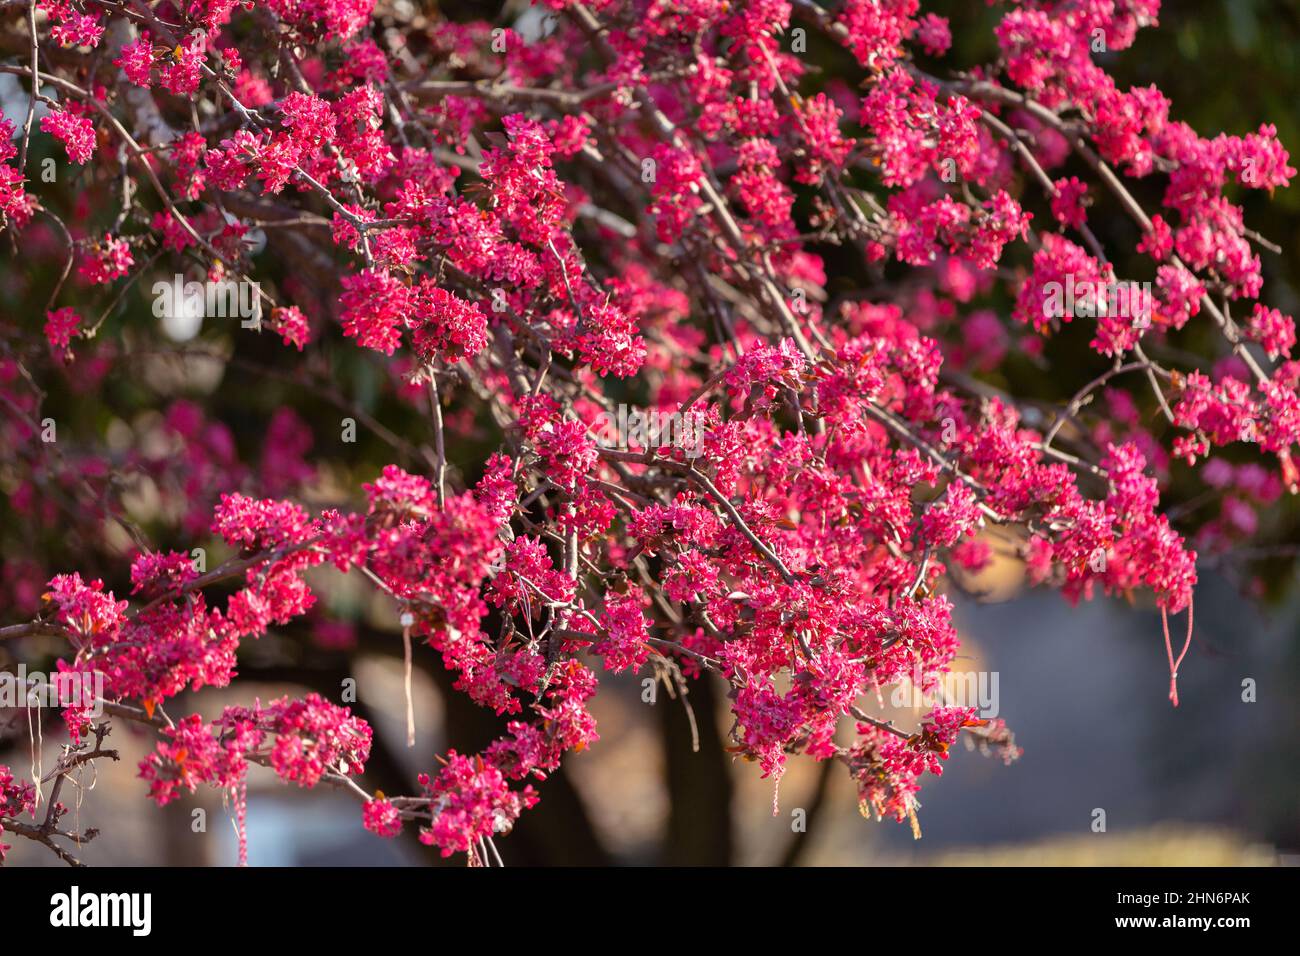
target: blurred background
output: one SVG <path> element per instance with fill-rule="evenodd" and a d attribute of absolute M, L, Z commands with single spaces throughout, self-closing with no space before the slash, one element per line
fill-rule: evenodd
<path fill-rule="evenodd" d="M 1012 728 L 1025 755 L 1013 765 L 955 746 L 942 779 L 925 779 L 918 842 L 907 825 L 863 819 L 847 774 L 795 758 L 781 784 L 776 815 L 772 783 L 722 749 L 730 721 L 719 685 L 700 681 L 689 694 L 700 728 L 700 750 L 693 753 L 686 710 L 660 688 L 656 704 L 642 703 L 640 679 L 605 677 L 593 707 L 602 740 L 539 787 L 541 801 L 499 845 L 507 864 L 625 864 L 854 865 L 969 864 L 1266 865 L 1300 860 L 1300 599 L 1295 563 L 1300 509 L 1287 497 L 1257 510 L 1258 535 L 1249 552 L 1231 545 L 1205 549 L 1196 601 L 1196 636 L 1180 674 L 1181 707 L 1171 708 L 1160 617 L 1148 603 L 1099 600 L 1072 607 L 1056 594 L 1025 587 L 1019 562 L 1003 558 L 953 592 L 964 649 L 957 669 L 996 676 L 995 710 Z M 203 531 L 205 514 L 229 481 L 265 493 L 296 493 L 315 509 L 355 503 L 355 487 L 391 461 L 410 464 L 416 453 L 377 434 L 424 436 L 423 411 L 402 387 L 397 372 L 328 329 L 328 295 L 339 267 L 317 247 L 276 229 L 257 261 L 312 318 L 319 338 L 302 356 L 267 336 L 241 336 L 227 328 L 159 330 L 144 283 L 108 307 L 103 333 L 67 367 L 44 368 L 45 408 L 60 422 L 60 445 L 106 499 L 123 503 L 160 548 L 207 547 L 210 568 L 227 556 Z M 366 783 L 391 794 L 411 793 L 436 752 L 479 750 L 502 725 L 454 692 L 431 651 L 417 652 L 417 747 L 405 748 L 400 639 L 393 608 L 358 582 L 320 568 L 314 581 L 322 613 L 246 646 L 236 688 L 183 697 L 168 707 L 172 716 L 315 690 L 337 702 L 345 679 L 357 681 L 357 709 L 378 731 Z M 1300 164 L 1300 4 L 1275 0 L 1166 0 L 1158 28 L 1141 31 L 1133 49 L 1104 57 L 1122 86 L 1158 83 L 1180 118 L 1205 135 L 1248 132 L 1269 121 Z M 123 755 L 64 791 L 72 827 L 103 830 L 79 855 L 87 863 L 231 865 L 237 857 L 231 810 L 207 790 L 158 811 L 135 773 L 152 740 L 121 724 L 107 743 Z M 17 445 L 0 453 L 0 624 L 29 619 L 48 574 L 77 569 L 124 594 L 129 538 L 107 521 L 85 530 L 49 504 L 80 489 L 30 483 Z M 409 831 L 389 842 L 362 831 L 359 806 L 344 793 L 286 787 L 254 767 L 247 805 L 251 865 L 428 865 L 442 862 Z M 13 355 L 38 332 L 45 301 L 61 265 L 57 236 L 37 226 L 25 238 L 24 259 L 0 256 L 0 348 Z M 1293 314 L 1300 310 L 1300 185 L 1273 196 L 1244 196 L 1248 224 L 1285 251 L 1264 255 L 1265 301 Z M 1042 403 L 1060 403 L 1102 368 L 1088 365 L 1085 330 L 1070 329 L 1047 344 L 1044 364 L 1015 355 L 984 378 Z M 974 64 L 992 59 L 997 9 L 958 0 L 922 5 L 952 18 L 956 62 Z M 456 481 L 472 481 L 496 439 L 465 403 L 449 415 Z M 1169 478 L 1180 531 L 1194 538 L 1223 517 L 1186 470 L 1177 465 Z M 24 711 L 0 710 L 0 761 L 26 777 L 36 749 Z M 69 211 L 105 200 L 104 223 L 114 219 L 105 197 L 71 176 L 41 191 L 43 202 Z M 1132 249 L 1132 227 L 1100 202 L 1090 221 L 1109 250 Z M 822 68 L 813 85 L 858 77 L 842 52 L 813 44 L 808 57 Z M 430 22 L 484 15 L 478 3 L 423 4 Z M 55 865 L 49 851 L 15 838 L 11 865 Z M 63 724 L 46 713 L 43 764 L 52 767 Z M 34 641 L 21 649 L 30 669 L 53 660 L 59 648 Z M 0 82 L 5 112 L 22 116 L 26 94 Z M 343 417 L 360 421 L 357 443 L 339 442 Z M 48 137 L 34 136 L 33 162 L 55 155 Z M 17 33 L 4 37 L 0 57 L 23 49 Z M 499 22 L 512 23 L 525 5 L 506 4 Z M 14 648 L 0 645 L 0 668 L 12 669 Z M 1160 191 L 1154 183 L 1142 198 L 1154 209 Z"/>

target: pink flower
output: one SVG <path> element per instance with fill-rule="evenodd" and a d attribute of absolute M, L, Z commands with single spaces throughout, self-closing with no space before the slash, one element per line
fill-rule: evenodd
<path fill-rule="evenodd" d="M 90 254 L 80 267 L 79 272 L 86 280 L 93 284 L 106 284 L 126 274 L 134 263 L 129 243 L 125 240 L 106 234 L 103 239 L 90 246 Z"/>
<path fill-rule="evenodd" d="M 1278 310 L 1256 303 L 1247 326 L 1250 337 L 1262 344 L 1271 358 L 1289 357 L 1292 349 L 1296 343 L 1295 323 L 1291 316 L 1283 314 Z"/>
<path fill-rule="evenodd" d="M 24 178 L 16 169 L 8 165 L 0 165 L 0 222 L 10 221 L 20 228 L 31 220 L 34 210 L 34 199 L 25 193 Z M 0 122 L 0 133 L 4 130 L 6 124 Z"/>
<path fill-rule="evenodd" d="M 518 791 L 510 790 L 502 773 L 494 767 L 453 752 L 448 753 L 446 765 L 436 778 L 426 784 L 433 821 L 419 836 L 423 844 L 439 846 L 444 857 L 456 852 L 476 852 L 477 840 L 509 831 L 521 812 L 538 801 L 531 787 Z"/>
<path fill-rule="evenodd" d="M 16 818 L 22 814 L 34 810 L 36 799 L 36 790 L 32 784 L 15 777 L 9 766 L 0 764 L 0 817 Z M 4 861 L 6 853 L 12 846 L 0 841 L 0 864 Z M 4 827 L 0 824 L 0 838 L 4 837 Z"/>
<path fill-rule="evenodd" d="M 1161 216 L 1157 214 L 1151 217 L 1151 228 L 1144 236 L 1137 246 L 1138 250 L 1146 253 L 1158 261 L 1162 261 L 1168 258 L 1173 248 L 1172 232 L 1167 224 Z"/>
<path fill-rule="evenodd" d="M 465 356 L 473 356 L 487 346 L 487 318 L 477 305 L 461 300 L 454 294 L 436 286 L 432 281 L 426 280 L 414 291 L 413 313 L 416 324 L 412 337 L 413 345 L 422 358 L 429 360 L 436 358 L 452 363 Z"/>
<path fill-rule="evenodd" d="M 189 96 L 197 91 L 203 74 L 206 41 L 204 37 L 193 35 L 187 38 L 162 60 L 160 67 L 160 80 L 163 87 L 172 93 L 181 96 Z"/>
<path fill-rule="evenodd" d="M 128 602 L 116 600 L 112 592 L 104 592 L 102 581 L 97 579 L 85 584 L 78 573 L 58 575 L 50 580 L 48 593 L 42 597 L 53 603 L 59 622 L 88 641 L 114 636 L 125 621 L 124 613 Z"/>
<path fill-rule="evenodd" d="M 64 110 L 56 110 L 41 119 L 41 129 L 63 142 L 70 160 L 82 165 L 88 162 L 94 153 L 96 144 L 95 131 L 92 123 L 83 116 Z"/>
<path fill-rule="evenodd" d="M 650 160 L 654 166 L 642 166 L 653 174 L 652 191 L 654 198 L 649 210 L 656 217 L 659 239 L 671 242 L 680 236 L 695 209 L 703 203 L 699 195 L 699 180 L 703 174 L 698 160 L 691 151 L 660 144 L 655 149 L 655 154 Z"/>
<path fill-rule="evenodd" d="M 133 43 L 127 44 L 122 47 L 118 57 L 112 63 L 122 68 L 124 74 L 131 83 L 147 89 L 151 84 L 151 73 L 153 64 L 152 41 L 146 31 Z"/>
<path fill-rule="evenodd" d="M 626 378 L 635 374 L 644 360 L 645 344 L 638 332 L 636 321 L 615 303 L 592 302 L 585 308 L 579 325 L 578 348 L 579 354 L 599 374 Z"/>
<path fill-rule="evenodd" d="M 356 33 L 369 19 L 376 0 L 268 0 L 267 6 L 282 19 L 307 35 L 315 35 L 320 31 L 334 39 L 346 39 Z"/>
<path fill-rule="evenodd" d="M 96 14 L 71 13 L 50 29 L 50 36 L 64 47 L 79 46 L 96 47 L 105 32 Z"/>
<path fill-rule="evenodd" d="M 1196 315 L 1200 309 L 1200 299 L 1205 293 L 1205 288 L 1186 268 L 1174 265 L 1166 265 L 1158 267 L 1156 284 L 1160 294 L 1160 311 L 1175 328 L 1181 328 L 1189 318 Z"/>
<path fill-rule="evenodd" d="M 381 837 L 390 838 L 396 837 L 400 833 L 402 826 L 400 812 L 390 801 L 380 796 L 364 804 L 363 813 L 363 824 L 366 829 Z"/>
<path fill-rule="evenodd" d="M 941 56 L 946 53 L 951 46 L 952 41 L 950 27 L 946 18 L 930 13 L 921 17 L 916 35 L 917 42 L 932 56 Z"/>
<path fill-rule="evenodd" d="M 133 562 L 130 574 L 133 585 L 132 593 L 154 593 L 177 591 L 199 576 L 195 569 L 193 559 L 185 554 L 176 552 L 160 553 L 159 554 L 143 553 Z"/>
<path fill-rule="evenodd" d="M 357 340 L 359 345 L 392 355 L 400 343 L 402 329 L 406 326 L 410 310 L 410 290 L 389 273 L 367 269 L 342 280 L 344 292 L 340 299 L 344 334 Z"/>
<path fill-rule="evenodd" d="M 601 616 L 601 622 L 605 630 L 605 635 L 596 641 L 593 650 L 605 658 L 605 668 L 615 672 L 630 669 L 637 670 L 649 657 L 650 649 L 646 641 L 649 636 L 647 620 L 643 612 L 644 594 L 640 588 L 631 585 L 625 594 L 610 593 L 606 595 L 604 611 Z"/>
<path fill-rule="evenodd" d="M 225 539 L 230 546 L 242 545 L 252 548 L 278 547 L 299 542 L 307 537 L 311 529 L 307 513 L 299 506 L 291 502 L 270 500 L 255 500 L 238 493 L 222 494 L 221 501 L 213 514 L 212 531 Z"/>
<path fill-rule="evenodd" d="M 370 751 L 372 731 L 365 722 L 351 716 L 349 709 L 331 704 L 313 692 L 301 700 L 282 698 L 256 714 L 258 721 L 277 736 L 271 752 L 271 765 L 283 780 L 307 787 L 313 787 L 326 772 L 346 775 L 362 773 Z"/>
<path fill-rule="evenodd" d="M 270 327 L 279 334 L 285 345 L 293 345 L 300 353 L 311 338 L 310 325 L 305 315 L 295 306 L 286 306 L 273 309 L 271 314 Z"/>
<path fill-rule="evenodd" d="M 1056 193 L 1052 199 L 1052 213 L 1064 226 L 1079 227 L 1083 225 L 1086 219 L 1085 202 L 1087 195 L 1087 186 L 1076 177 L 1070 177 L 1056 182 Z"/>
<path fill-rule="evenodd" d="M 955 480 L 949 483 L 942 501 L 926 511 L 922 525 L 922 536 L 928 544 L 938 547 L 951 547 L 960 538 L 974 530 L 980 518 L 974 494 L 965 482 Z"/>
<path fill-rule="evenodd" d="M 801 104 L 798 127 L 805 140 L 810 162 L 799 167 L 795 178 L 800 182 L 814 184 L 820 182 L 824 169 L 839 171 L 852 147 L 852 142 L 841 134 L 839 127 L 843 113 L 826 94 L 820 93 Z"/>
<path fill-rule="evenodd" d="M 75 310 L 69 307 L 64 307 L 47 314 L 44 331 L 51 348 L 58 352 L 67 352 L 72 339 L 77 333 L 82 320 Z"/>
<path fill-rule="evenodd" d="M 261 76 L 246 69 L 240 72 L 233 85 L 233 91 L 240 102 L 250 109 L 256 109 L 266 105 L 274 99 L 270 84 Z"/>

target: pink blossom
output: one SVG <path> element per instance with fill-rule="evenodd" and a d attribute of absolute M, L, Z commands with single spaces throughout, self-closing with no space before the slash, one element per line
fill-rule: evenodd
<path fill-rule="evenodd" d="M 128 80 L 138 86 L 148 88 L 151 84 L 151 74 L 153 63 L 152 42 L 147 32 L 141 34 L 140 38 L 134 42 L 123 46 L 114 64 L 121 67 Z"/>
<path fill-rule="evenodd" d="M 106 234 L 103 239 L 92 244 L 88 256 L 79 269 L 80 274 L 91 284 L 106 284 L 126 274 L 134 263 L 134 257 L 126 240 Z"/>
<path fill-rule="evenodd" d="M 401 331 L 407 324 L 410 308 L 410 290 L 390 274 L 368 270 L 343 278 L 344 293 L 340 298 L 344 335 L 356 339 L 358 344 L 391 355 L 400 343 Z"/>
<path fill-rule="evenodd" d="M 92 123 L 84 116 L 65 110 L 58 110 L 50 113 L 41 119 L 41 129 L 63 142 L 70 160 L 81 165 L 86 164 L 94 154 L 96 143 L 95 129 Z"/>
<path fill-rule="evenodd" d="M 1291 316 L 1283 314 L 1278 310 L 1256 303 L 1248 323 L 1248 330 L 1251 337 L 1262 344 L 1271 358 L 1289 357 L 1296 342 L 1295 323 Z"/>
<path fill-rule="evenodd" d="M 1056 193 L 1052 200 L 1052 211 L 1057 220 L 1064 225 L 1077 228 L 1084 224 L 1086 217 L 1084 200 L 1087 196 L 1087 186 L 1075 176 L 1056 182 Z"/>
<path fill-rule="evenodd" d="M 381 837 L 390 838 L 396 837 L 401 832 L 401 820 L 400 811 L 388 800 L 381 797 L 368 801 L 363 810 L 363 824 L 366 829 Z"/>
<path fill-rule="evenodd" d="M 45 336 L 52 349 L 62 352 L 67 351 L 72 339 L 78 332 L 81 322 L 81 318 L 73 308 L 65 307 L 52 312 L 47 313 L 45 327 Z"/>

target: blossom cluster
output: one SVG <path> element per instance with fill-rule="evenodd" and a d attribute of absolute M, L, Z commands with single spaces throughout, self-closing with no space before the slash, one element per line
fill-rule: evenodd
<path fill-rule="evenodd" d="M 69 380 L 127 373 L 135 316 L 100 327 L 152 262 L 201 262 L 211 277 L 265 277 L 269 342 L 306 382 L 345 348 L 384 370 L 373 387 L 419 411 L 426 435 L 400 435 L 362 415 L 396 453 L 319 510 L 326 479 L 313 426 L 287 406 L 267 417 L 261 455 L 244 455 L 218 404 L 172 397 L 155 421 L 115 425 L 112 454 L 67 454 L 94 492 L 116 468 L 186 535 L 230 555 L 214 569 L 196 567 L 189 551 L 139 546 L 121 579 L 13 568 L 43 598 L 34 623 L 66 639 L 60 668 L 105 675 L 105 698 L 161 738 L 139 770 L 160 805 L 206 784 L 235 794 L 241 817 L 249 762 L 303 787 L 335 781 L 364 796 L 361 825 L 386 838 L 413 828 L 420 841 L 484 865 L 563 760 L 600 739 L 590 705 L 605 672 L 727 682 L 733 722 L 727 744 L 777 784 L 792 757 L 844 764 L 867 812 L 918 825 L 916 793 L 962 736 L 1014 759 L 1011 731 L 967 708 L 936 706 L 909 731 L 867 711 L 884 687 L 906 680 L 935 691 L 960 651 L 953 592 L 1005 554 L 1070 600 L 1139 593 L 1169 615 L 1192 612 L 1199 548 L 1224 549 L 1256 534 L 1260 512 L 1300 485 L 1300 376 L 1294 319 L 1261 301 L 1264 269 L 1236 193 L 1285 187 L 1296 174 L 1274 128 L 1208 138 L 1176 120 L 1158 88 L 1121 89 L 1091 55 L 1097 37 L 1119 52 L 1159 13 L 1157 0 L 1029 0 L 1007 5 L 995 32 L 999 61 L 939 77 L 919 68 L 916 53 L 943 60 L 953 43 L 948 23 L 913 0 L 549 4 L 557 28 L 539 37 L 481 22 L 392 27 L 410 12 L 368 0 L 190 0 L 161 16 L 45 1 L 41 35 L 95 59 L 96 88 L 70 68 L 38 129 L 90 178 L 115 183 L 130 160 L 134 185 L 111 227 L 82 208 L 59 256 L 77 261 L 74 288 L 41 313 L 40 351 Z M 373 731 L 362 719 L 316 695 L 170 720 L 162 707 L 181 692 L 234 683 L 246 642 L 333 611 L 311 583 L 326 565 L 381 591 L 412 654 L 453 674 L 455 690 L 505 721 L 506 731 L 476 754 L 451 749 L 400 798 L 361 788 Z M 1155 309 L 1141 321 L 1094 306 L 1059 314 L 1047 305 L 1056 285 L 1121 282 L 1090 221 L 1104 190 L 1136 221 L 1134 249 L 1149 259 Z M 1085 358 L 1107 370 L 1053 415 L 977 378 L 1075 323 L 1087 323 Z M 596 439 L 629 401 L 700 424 L 699 448 Z M 811 88 L 791 38 L 796 27 L 819 31 L 861 66 L 861 90 Z M 0 135 L 0 218 L 23 231 L 47 208 L 7 135 Z M 1161 496 L 1184 463 L 1223 499 L 1218 514 L 1197 529 L 1172 521 Z M 0 355 L 0 397 L 22 413 L 0 438 L 31 448 L 41 403 L 18 360 Z M 847 249 L 868 276 L 901 270 L 916 280 L 843 292 L 829 274 Z M 35 475 L 15 480 L 13 510 L 53 527 L 60 519 Z M 33 798 L 0 767 L 4 815 Z M 1157 180 L 1160 210 L 1144 212 L 1126 182 Z M 1179 337 L 1205 326 L 1223 354 L 1191 353 Z M 78 744 L 95 726 L 85 707 L 63 715 Z M 315 391 L 355 409 L 342 376 Z M 262 243 L 293 264 L 286 275 L 267 268 Z M 1225 445 L 1260 460 L 1223 459 Z"/>
<path fill-rule="evenodd" d="M 4 831 L 3 818 L 16 818 L 20 815 L 33 809 L 35 805 L 36 795 L 35 788 L 31 783 L 16 777 L 9 766 L 0 764 L 0 863 L 3 863 L 6 852 L 12 847 L 3 843 Z"/>

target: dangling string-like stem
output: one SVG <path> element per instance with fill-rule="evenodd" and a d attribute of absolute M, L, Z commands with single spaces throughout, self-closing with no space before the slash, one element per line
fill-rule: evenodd
<path fill-rule="evenodd" d="M 238 839 L 238 866 L 243 867 L 248 867 L 247 814 L 247 779 L 245 775 L 232 789 L 235 804 L 236 824 Z"/>
<path fill-rule="evenodd" d="M 33 820 L 36 810 L 40 807 L 43 794 L 43 731 L 39 697 L 32 695 L 23 685 L 27 697 L 25 710 L 28 726 L 31 757 L 30 773 L 35 786 L 35 801 L 32 807 Z M 34 729 L 31 710 L 34 702 L 37 710 Z"/>
<path fill-rule="evenodd" d="M 1178 669 L 1189 651 L 1193 630 L 1193 601 L 1189 597 L 1187 624 L 1187 636 L 1183 647 L 1177 659 L 1174 658 L 1168 620 L 1168 612 L 1166 607 L 1161 608 L 1164 637 L 1170 670 L 1170 683 L 1169 698 L 1175 708 L 1179 706 L 1177 686 Z"/>
<path fill-rule="evenodd" d="M 406 709 L 407 735 L 407 744 L 408 748 L 415 746 L 415 726 L 412 689 L 412 674 L 413 668 L 411 634 L 411 627 L 413 623 L 413 616 L 409 611 L 402 614 L 404 657 L 404 682 Z"/>

